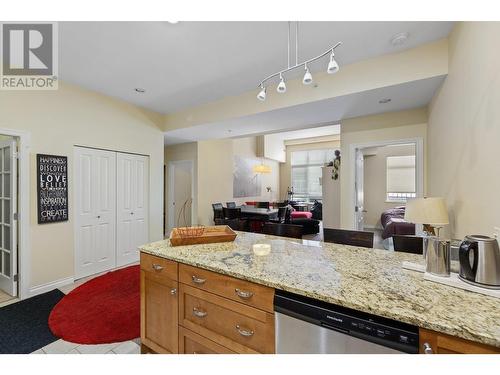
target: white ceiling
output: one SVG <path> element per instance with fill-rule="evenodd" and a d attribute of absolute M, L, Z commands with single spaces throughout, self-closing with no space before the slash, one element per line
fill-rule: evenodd
<path fill-rule="evenodd" d="M 287 22 L 182 22 L 175 24 L 164 22 L 60 22 L 59 27 L 59 75 L 62 80 L 163 113 L 169 113 L 254 89 L 264 77 L 286 66 L 286 48 Z M 340 65 L 410 48 L 448 36 L 453 22 L 301 22 L 299 26 L 299 60 L 317 55 L 338 41 L 345 43 L 335 52 Z M 391 37 L 400 32 L 409 32 L 409 39 L 403 46 L 395 47 L 390 43 Z M 310 67 L 313 72 L 325 69 L 325 60 Z M 135 87 L 147 89 L 143 95 L 134 91 Z"/>
<path fill-rule="evenodd" d="M 165 144 L 172 144 L 190 142 L 202 140 L 228 138 L 273 133 L 297 129 L 314 128 L 320 125 L 337 124 L 343 119 L 367 115 L 404 110 L 423 107 L 428 104 L 446 76 L 439 76 L 431 78 L 381 88 L 285 108 L 224 121 L 173 130 L 165 133 Z M 391 98 L 390 103 L 380 104 L 379 99 Z"/>

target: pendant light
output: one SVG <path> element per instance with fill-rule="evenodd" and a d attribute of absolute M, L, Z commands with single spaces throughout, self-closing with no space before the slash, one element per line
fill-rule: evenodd
<path fill-rule="evenodd" d="M 309 69 L 308 64 L 324 57 L 330 54 L 330 58 L 327 69 L 328 74 L 332 74 L 338 72 L 339 68 L 339 65 L 334 57 L 334 50 L 342 44 L 342 42 L 337 42 L 334 46 L 317 56 L 300 63 L 298 61 L 299 40 L 298 39 L 299 35 L 298 30 L 298 22 L 295 23 L 295 65 L 291 66 L 290 62 L 291 58 L 290 41 L 290 26 L 291 22 L 288 22 L 288 52 L 287 56 L 288 62 L 287 68 L 270 75 L 261 81 L 259 85 L 260 91 L 256 97 L 261 101 L 266 101 L 266 83 L 276 77 L 279 77 L 279 82 L 277 88 L 277 92 L 281 94 L 285 93 L 287 89 L 283 74 L 303 67 L 305 71 L 302 81 L 304 85 L 310 85 L 313 81 L 312 75 Z"/>
<path fill-rule="evenodd" d="M 277 92 L 280 93 L 285 93 L 286 91 L 286 85 L 284 80 L 281 74 L 280 75 L 280 81 L 277 87 Z"/>
<path fill-rule="evenodd" d="M 307 64 L 305 64 L 305 73 L 303 79 L 303 84 L 308 85 L 312 83 L 313 79 L 308 67 L 307 68 Z"/>

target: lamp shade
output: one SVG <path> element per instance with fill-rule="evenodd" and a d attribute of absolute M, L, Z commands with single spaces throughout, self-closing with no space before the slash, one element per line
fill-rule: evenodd
<path fill-rule="evenodd" d="M 271 173 L 271 167 L 267 165 L 261 164 L 253 167 L 253 172 L 256 173 L 266 174 Z"/>
<path fill-rule="evenodd" d="M 449 224 L 448 212 L 444 198 L 436 197 L 430 197 L 428 198 L 419 198 L 409 199 L 406 204 L 405 213 L 405 220 L 412 223 L 421 224 L 428 224 L 434 226 L 440 226 Z"/>

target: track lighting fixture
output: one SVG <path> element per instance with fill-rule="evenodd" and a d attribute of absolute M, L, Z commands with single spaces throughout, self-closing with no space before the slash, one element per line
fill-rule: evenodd
<path fill-rule="evenodd" d="M 277 93 L 285 93 L 287 88 L 284 79 L 283 74 L 301 67 L 305 68 L 305 71 L 302 82 L 306 85 L 313 83 L 313 79 L 308 67 L 308 64 L 324 57 L 330 54 L 330 58 L 327 70 L 328 74 L 336 73 L 339 69 L 339 65 L 334 58 L 334 50 L 343 43 L 339 42 L 321 54 L 308 60 L 298 63 L 298 56 L 299 45 L 298 40 L 298 21 L 295 25 L 295 65 L 291 66 L 290 62 L 291 58 L 290 39 L 290 22 L 288 22 L 288 64 L 287 68 L 270 75 L 260 82 L 260 91 L 257 98 L 263 102 L 266 98 L 266 82 L 276 77 L 279 77 L 279 83 L 277 87 Z"/>
<path fill-rule="evenodd" d="M 307 68 L 307 64 L 305 64 L 305 73 L 303 79 L 303 84 L 308 85 L 312 83 L 313 79 L 308 67 Z"/>
<path fill-rule="evenodd" d="M 286 91 L 286 85 L 284 80 L 282 74 L 280 74 L 280 81 L 277 87 L 277 92 L 280 93 L 285 93 Z"/>
<path fill-rule="evenodd" d="M 266 97 L 266 89 L 262 84 L 261 87 L 260 85 L 261 89 L 261 90 L 257 96 L 257 98 L 261 101 L 265 101 Z"/>
<path fill-rule="evenodd" d="M 329 74 L 333 74 L 339 71 L 339 66 L 335 59 L 334 58 L 334 52 L 332 48 L 330 59 L 327 69 L 327 73 Z"/>

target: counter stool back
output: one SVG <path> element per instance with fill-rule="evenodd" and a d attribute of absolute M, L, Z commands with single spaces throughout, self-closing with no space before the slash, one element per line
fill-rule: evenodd
<path fill-rule="evenodd" d="M 422 237 L 407 235 L 393 235 L 393 241 L 394 251 L 409 253 L 416 254 L 423 254 L 423 239 Z"/>
<path fill-rule="evenodd" d="M 324 241 L 327 242 L 360 247 L 373 248 L 374 233 L 372 232 L 359 231 L 336 229 L 324 228 Z"/>
<path fill-rule="evenodd" d="M 298 225 L 289 224 L 273 223 L 265 223 L 262 230 L 262 233 L 270 235 L 280 236 L 285 237 L 296 238 L 301 239 L 303 230 L 302 226 Z"/>

